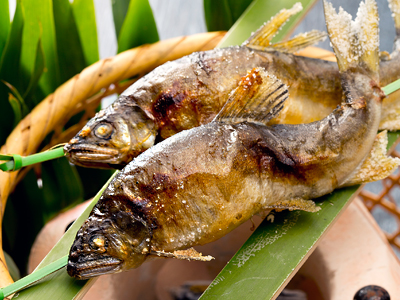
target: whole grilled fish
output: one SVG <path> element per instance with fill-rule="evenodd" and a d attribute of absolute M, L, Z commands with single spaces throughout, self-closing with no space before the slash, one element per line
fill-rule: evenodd
<path fill-rule="evenodd" d="M 341 102 L 342 92 L 337 63 L 297 56 L 290 53 L 323 38 L 324 34 L 314 31 L 297 37 L 290 41 L 271 45 L 270 41 L 275 33 L 286 20 L 301 9 L 301 5 L 297 4 L 291 9 L 282 11 L 266 25 L 249 38 L 248 42 L 240 46 L 195 53 L 177 60 L 164 64 L 140 79 L 125 91 L 114 104 L 99 112 L 64 148 L 67 156 L 72 163 L 83 166 L 106 168 L 121 168 L 134 158 L 157 142 L 184 130 L 208 123 L 214 118 L 229 98 L 229 94 L 247 72 L 255 67 L 261 67 L 279 78 L 288 85 L 291 96 L 280 115 L 275 118 L 272 122 L 294 124 L 307 123 L 325 118 Z M 382 77 L 384 86 L 400 76 L 400 55 L 397 47 L 390 61 L 381 61 Z M 396 118 L 392 127 L 400 126 Z"/>
<path fill-rule="evenodd" d="M 221 237 L 255 214 L 267 209 L 299 209 L 312 212 L 319 210 L 311 199 L 330 193 L 336 188 L 355 183 L 373 144 L 379 124 L 382 100 L 384 95 L 379 86 L 377 7 L 373 0 L 368 0 L 360 6 L 357 22 L 363 25 L 358 27 L 351 24 L 351 17 L 343 11 L 336 13 L 331 4 L 325 4 L 325 11 L 329 34 L 338 59 L 345 99 L 341 105 L 323 120 L 301 125 L 264 125 L 281 110 L 288 95 L 287 88 L 280 80 L 257 67 L 243 77 L 223 108 L 211 123 L 181 132 L 147 150 L 132 161 L 114 178 L 79 231 L 71 248 L 67 270 L 70 275 L 80 279 L 137 267 L 151 256 L 179 257 L 175 251 L 210 242 Z M 384 169 L 395 168 L 400 163 L 392 158 L 390 168 L 386 164 Z M 373 178 L 378 171 L 372 171 L 363 181 Z M 185 257 L 196 259 L 196 255 L 188 250 Z M 363 53 L 355 54 L 355 49 L 363 49 Z M 337 18 L 342 20 L 338 25 Z"/>

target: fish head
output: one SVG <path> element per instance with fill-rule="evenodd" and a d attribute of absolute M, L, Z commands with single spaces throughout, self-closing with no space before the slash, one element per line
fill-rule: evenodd
<path fill-rule="evenodd" d="M 134 216 L 130 210 L 120 203 L 114 206 L 115 201 L 109 201 L 104 204 L 95 206 L 89 217 L 78 231 L 70 251 L 67 267 L 67 271 L 70 276 L 79 279 L 87 279 L 96 276 L 119 272 L 140 266 L 146 259 L 150 251 L 150 245 L 152 237 L 152 230 L 142 218 Z"/>
<path fill-rule="evenodd" d="M 74 164 L 86 167 L 107 168 L 114 168 L 121 169 L 135 157 L 149 148 L 154 144 L 157 131 L 154 121 L 138 106 L 123 106 L 119 105 L 110 106 L 96 114 L 65 146 L 64 150 L 68 159 Z"/>

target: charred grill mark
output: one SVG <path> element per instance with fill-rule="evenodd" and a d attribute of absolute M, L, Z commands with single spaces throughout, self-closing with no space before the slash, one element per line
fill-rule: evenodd
<path fill-rule="evenodd" d="M 181 83 L 175 80 L 171 88 L 165 91 L 162 91 L 154 102 L 152 108 L 153 115 L 162 125 L 168 122 L 169 117 L 172 112 L 179 109 L 184 101 L 188 96 L 189 92 L 181 88 Z"/>

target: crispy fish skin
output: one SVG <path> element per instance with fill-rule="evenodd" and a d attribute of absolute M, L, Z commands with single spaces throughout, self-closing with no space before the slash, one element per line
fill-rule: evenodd
<path fill-rule="evenodd" d="M 103 274 L 109 271 L 115 272 L 139 266 L 153 252 L 169 252 L 211 242 L 221 237 L 257 213 L 269 208 L 316 210 L 307 200 L 321 196 L 340 186 L 360 163 L 368 152 L 375 135 L 379 120 L 381 96 L 379 89 L 366 95 L 352 94 L 352 103 L 344 104 L 327 118 L 318 122 L 302 125 L 278 125 L 271 127 L 245 122 L 237 124 L 227 124 L 215 122 L 182 132 L 151 148 L 136 158 L 118 174 L 101 197 L 86 223 L 82 226 L 72 247 L 68 267 L 69 274 L 78 278 L 86 278 Z M 109 244 L 122 245 L 124 250 L 117 251 L 112 247 L 105 260 L 94 246 L 90 246 L 93 237 L 100 234 L 110 240 Z M 114 256 L 121 262 L 115 265 L 103 264 Z M 123 230 L 118 223 L 133 225 L 134 230 Z M 86 261 L 92 262 L 89 269 Z M 365 76 L 361 75 L 359 79 L 365 80 Z M 137 239 L 136 243 L 128 242 Z"/>
<path fill-rule="evenodd" d="M 340 82 L 337 68 L 332 67 L 333 63 L 280 52 L 269 52 L 253 50 L 245 46 L 227 48 L 195 53 L 172 62 L 167 63 L 157 68 L 136 82 L 123 93 L 116 102 L 96 115 L 64 148 L 68 158 L 74 164 L 91 167 L 113 167 L 122 168 L 134 157 L 150 147 L 152 143 L 147 142 L 145 147 L 140 147 L 140 137 L 150 132 L 150 140 L 154 142 L 154 137 L 163 140 L 181 131 L 209 123 L 216 115 L 227 101 L 229 94 L 237 85 L 239 81 L 247 72 L 255 67 L 261 67 L 281 78 L 289 86 L 293 101 L 302 102 L 301 106 L 307 106 L 311 102 L 322 109 L 312 109 L 315 113 L 306 121 L 322 119 L 340 103 L 341 95 Z M 295 123 L 305 121 L 298 116 L 305 116 L 302 112 L 295 109 L 286 109 L 276 122 L 281 123 L 288 119 Z M 104 139 L 95 132 L 101 124 L 108 124 L 112 129 L 111 135 Z M 141 122 L 134 122 L 135 114 L 140 118 Z M 145 132 L 135 129 L 139 125 Z M 110 153 L 109 158 L 103 152 Z M 127 113 L 132 119 L 126 118 Z M 121 139 L 121 136 L 130 138 Z"/>
<path fill-rule="evenodd" d="M 181 132 L 147 150 L 125 167 L 112 181 L 79 231 L 71 248 L 67 271 L 72 276 L 82 279 L 137 267 L 150 257 L 161 256 L 172 257 L 174 251 L 208 243 L 221 237 L 255 214 L 267 209 L 299 209 L 315 213 L 319 208 L 310 199 L 319 197 L 348 184 L 354 173 L 364 162 L 372 147 L 380 121 L 381 105 L 384 95 L 379 85 L 377 42 L 378 36 L 376 3 L 372 0 L 368 0 L 360 5 L 360 11 L 366 11 L 372 18 L 359 17 L 365 26 L 357 29 L 358 36 L 367 31 L 371 43 L 359 41 L 355 35 L 348 39 L 340 37 L 344 31 L 353 32 L 351 23 L 342 22 L 339 27 L 328 26 L 341 71 L 341 80 L 345 98 L 343 104 L 322 120 L 302 125 L 280 125 L 266 126 L 263 122 L 266 113 L 273 117 L 279 113 L 287 93 L 285 85 L 262 69 L 256 68 L 243 77 L 224 107 L 211 123 Z M 325 3 L 327 24 L 337 17 L 344 19 L 348 18 L 342 10 L 338 15 L 330 4 Z M 369 49 L 359 55 L 353 55 L 353 49 Z M 239 121 L 248 118 L 257 122 Z M 348 47 L 337 47 L 346 42 Z"/>
<path fill-rule="evenodd" d="M 111 167 L 121 168 L 140 153 L 152 146 L 156 135 L 161 140 L 169 137 L 181 131 L 209 123 L 216 115 L 226 102 L 230 92 L 247 72 L 255 67 L 261 67 L 274 74 L 289 86 L 290 97 L 285 105 L 285 109 L 270 124 L 292 124 L 309 123 L 324 118 L 341 103 L 342 95 L 341 81 L 336 63 L 275 51 L 269 52 L 249 49 L 246 45 L 227 48 L 195 53 L 159 67 L 135 83 L 122 94 L 116 102 L 93 118 L 65 148 L 67 156 L 72 163 L 85 166 L 106 168 Z M 400 65 L 400 55 L 396 53 L 391 60 L 381 62 L 381 78 L 384 85 L 398 79 L 399 71 L 396 65 Z M 96 126 L 105 122 L 114 128 L 111 139 L 105 140 L 95 134 Z M 132 116 L 137 115 L 141 122 L 135 122 L 123 117 L 130 110 Z M 130 136 L 130 140 L 121 147 L 121 135 Z M 103 151 L 109 151 L 110 157 L 99 155 Z M 142 136 L 149 136 L 142 148 Z M 123 121 L 127 126 L 117 126 Z M 88 159 L 83 159 L 89 153 Z"/>
<path fill-rule="evenodd" d="M 312 212 L 319 210 L 310 199 L 324 195 L 345 184 L 355 171 L 364 161 L 372 147 L 380 121 L 381 105 L 384 95 L 379 86 L 377 53 L 376 49 L 356 58 L 347 58 L 345 53 L 338 51 L 345 101 L 325 119 L 308 124 L 267 126 L 263 124 L 237 120 L 250 117 L 256 122 L 263 120 L 267 108 L 271 118 L 279 113 L 287 93 L 285 85 L 261 69 L 255 68 L 242 79 L 219 114 L 211 123 L 181 132 L 151 148 L 137 157 L 116 176 L 102 195 L 89 217 L 78 232 L 71 249 L 67 270 L 70 275 L 80 279 L 137 267 L 150 257 L 211 242 L 223 236 L 254 215 L 266 209 L 299 209 Z M 376 4 L 371 0 L 367 0 L 366 6 L 377 16 Z M 377 40 L 377 29 L 372 26 L 370 35 Z M 336 15 L 328 4 L 327 15 L 331 17 Z M 330 36 L 336 37 L 341 30 L 333 29 Z M 351 47 L 361 47 L 352 40 Z"/>

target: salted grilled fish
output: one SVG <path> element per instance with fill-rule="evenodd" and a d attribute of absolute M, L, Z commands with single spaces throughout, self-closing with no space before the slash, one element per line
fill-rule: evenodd
<path fill-rule="evenodd" d="M 229 98 L 229 94 L 247 72 L 256 67 L 261 67 L 278 77 L 288 86 L 291 96 L 280 115 L 273 119 L 271 123 L 288 124 L 300 124 L 320 120 L 328 115 L 342 101 L 342 92 L 339 73 L 336 63 L 293 55 L 292 53 L 323 38 L 325 34 L 315 31 L 301 35 L 287 42 L 270 44 L 271 37 L 287 19 L 301 9 L 301 5 L 297 4 L 291 9 L 282 11 L 251 37 L 244 45 L 196 53 L 162 65 L 136 82 L 123 93 L 114 104 L 99 112 L 64 148 L 67 156 L 72 163 L 86 167 L 121 168 L 134 158 L 157 142 L 167 138 L 181 131 L 211 122 Z M 400 73 L 400 55 L 397 47 L 389 60 L 381 62 L 381 76 L 383 86 L 398 78 Z M 390 104 L 384 114 L 390 120 L 388 129 L 400 128 L 400 124 L 396 108 L 400 107 L 394 97 L 386 101 Z M 400 21 L 398 27 L 400 32 Z"/>
<path fill-rule="evenodd" d="M 193 250 L 185 252 L 187 248 L 215 241 L 254 215 L 268 209 L 298 209 L 314 212 L 319 209 L 312 200 L 343 186 L 364 182 L 380 176 L 386 176 L 399 165 L 399 160 L 380 155 L 385 164 L 364 173 L 373 146 L 380 119 L 381 105 L 384 95 L 379 86 L 377 7 L 373 0 L 368 0 L 360 5 L 359 16 L 355 21 L 363 26 L 354 26 L 349 15 L 343 11 L 336 13 L 331 4 L 324 3 L 329 34 L 337 55 L 345 97 L 343 103 L 323 120 L 301 125 L 277 125 L 271 126 L 265 125 L 282 110 L 284 102 L 288 97 L 287 87 L 278 79 L 261 68 L 255 68 L 240 80 L 224 107 L 212 122 L 177 134 L 144 152 L 127 165 L 112 181 L 79 231 L 71 248 L 67 270 L 69 275 L 81 279 L 138 267 L 147 259 L 154 256 L 200 258 Z M 363 53 L 355 54 L 355 49 L 362 49 Z M 374 153 L 371 160 L 379 164 Z"/>

